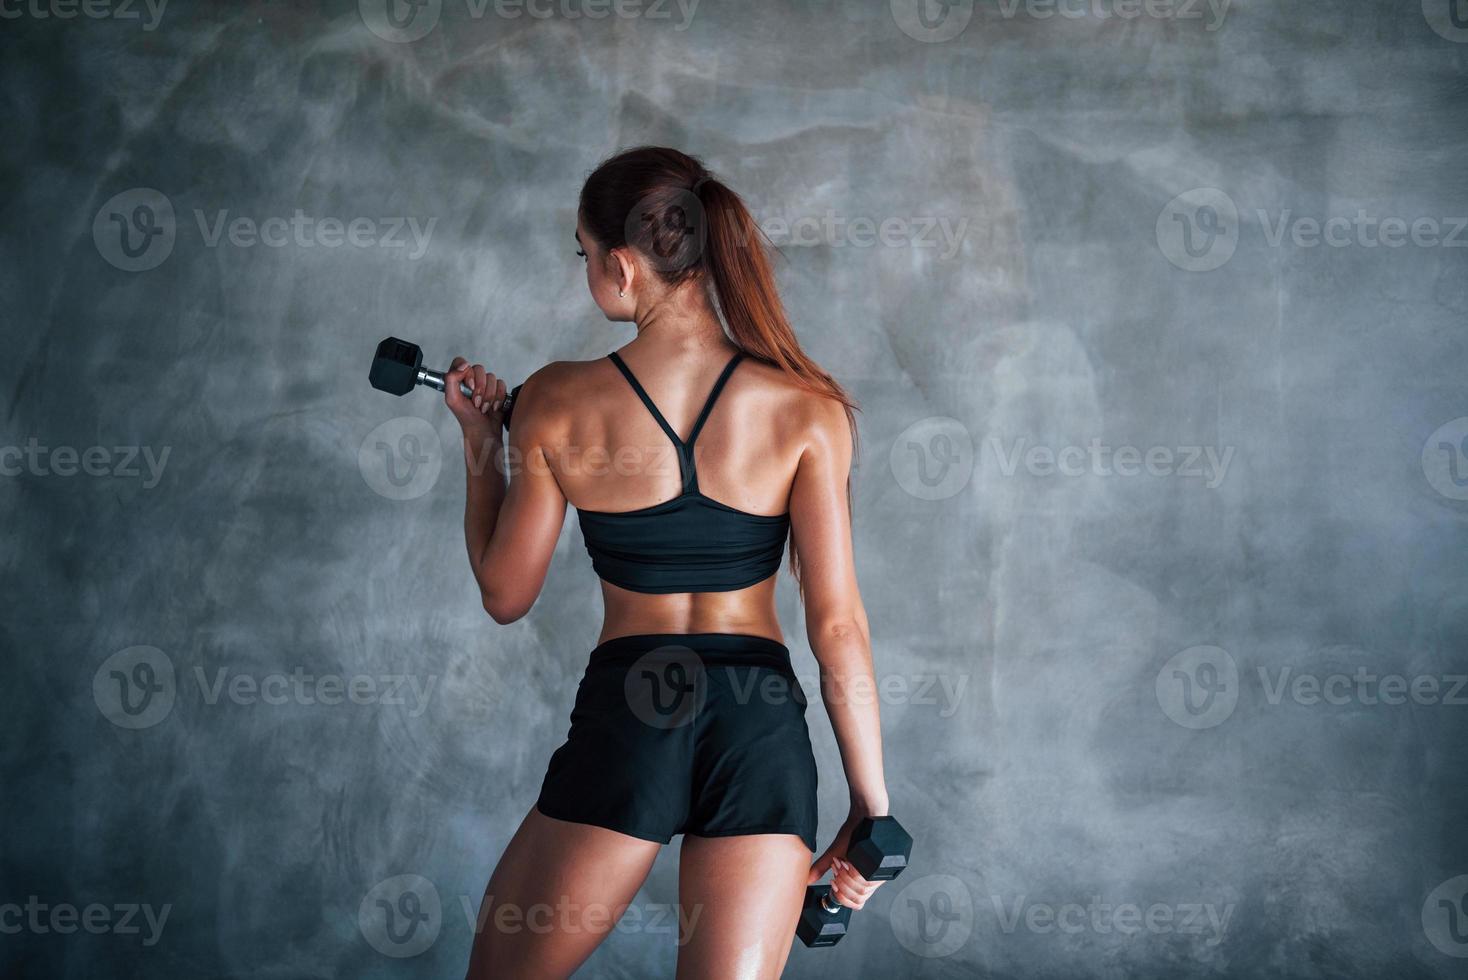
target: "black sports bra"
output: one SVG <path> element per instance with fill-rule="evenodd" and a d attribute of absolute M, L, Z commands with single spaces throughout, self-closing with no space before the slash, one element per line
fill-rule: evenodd
<path fill-rule="evenodd" d="M 680 439 L 616 352 L 609 356 L 674 445 L 682 479 L 682 492 L 668 501 L 632 511 L 607 512 L 578 509 L 578 518 L 594 570 L 602 579 L 630 591 L 653 594 L 735 591 L 763 581 L 778 570 L 789 528 L 789 513 L 775 516 L 748 514 L 705 496 L 699 491 L 694 464 L 694 444 L 718 397 L 744 353 L 736 353 L 717 380 L 686 442 Z"/>

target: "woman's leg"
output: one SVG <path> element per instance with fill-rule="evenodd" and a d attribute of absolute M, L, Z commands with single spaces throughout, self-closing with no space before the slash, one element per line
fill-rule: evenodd
<path fill-rule="evenodd" d="M 778 978 L 789 953 L 801 907 L 812 854 L 798 836 L 777 834 L 704 838 L 685 833 L 680 856 L 680 946 L 677 969 L 678 980 L 760 980 Z"/>
<path fill-rule="evenodd" d="M 650 869 L 661 845 L 595 826 L 551 819 L 532 808 L 506 849 L 492 875 L 479 913 L 467 980 L 561 980 L 569 975 L 590 955 L 627 909 Z"/>

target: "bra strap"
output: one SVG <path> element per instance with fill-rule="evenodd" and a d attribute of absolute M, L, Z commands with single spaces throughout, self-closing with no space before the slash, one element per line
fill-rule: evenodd
<path fill-rule="evenodd" d="M 673 444 L 678 457 L 680 471 L 684 492 L 696 491 L 697 487 L 697 478 L 693 462 L 693 446 L 712 411 L 715 403 L 744 354 L 741 350 L 734 354 L 716 381 L 695 423 L 687 441 L 680 439 L 620 355 L 614 351 L 607 356 L 622 374 L 657 423 Z"/>
<path fill-rule="evenodd" d="M 691 456 L 682 441 L 666 420 L 619 354 L 614 351 L 607 356 L 619 370 L 652 416 L 673 444 L 678 460 L 681 482 L 685 492 L 696 487 L 696 477 L 693 473 Z"/>
<path fill-rule="evenodd" d="M 737 365 L 744 358 L 744 353 L 740 351 L 734 354 L 715 383 L 685 445 L 691 454 L 692 447 L 708 418 L 717 400 Z"/>
<path fill-rule="evenodd" d="M 623 375 L 655 420 L 670 439 L 676 445 L 681 447 L 683 443 L 661 413 L 630 369 L 615 351 L 607 355 Z"/>

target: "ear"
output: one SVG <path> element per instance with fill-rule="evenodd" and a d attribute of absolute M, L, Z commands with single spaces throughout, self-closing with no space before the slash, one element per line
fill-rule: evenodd
<path fill-rule="evenodd" d="M 609 256 L 614 264 L 615 279 L 619 290 L 630 291 L 637 282 L 638 274 L 638 268 L 631 249 L 624 247 L 612 249 Z"/>

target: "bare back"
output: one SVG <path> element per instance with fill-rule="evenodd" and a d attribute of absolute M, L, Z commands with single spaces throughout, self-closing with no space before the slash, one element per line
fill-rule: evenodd
<path fill-rule="evenodd" d="M 559 362 L 547 368 L 533 395 L 541 405 L 537 427 L 545 463 L 568 503 L 579 509 L 611 512 L 632 511 L 673 499 L 680 491 L 680 470 L 673 445 L 613 363 L 605 358 L 587 362 Z M 700 492 L 717 501 L 747 513 L 773 516 L 787 512 L 800 458 L 808 440 L 814 401 L 827 401 L 800 388 L 775 368 L 747 357 L 730 377 L 699 434 L 694 453 Z M 652 595 L 633 592 L 602 581 L 605 615 L 601 639 L 630 634 L 723 632 L 782 638 L 774 602 L 774 576 L 748 588 L 736 591 Z M 630 348 L 623 357 L 679 437 L 686 438 L 734 347 L 726 346 L 686 354 L 678 363 L 658 362 Z"/>

